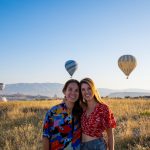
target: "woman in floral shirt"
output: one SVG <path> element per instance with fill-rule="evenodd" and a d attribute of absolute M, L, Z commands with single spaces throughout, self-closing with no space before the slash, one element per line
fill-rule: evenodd
<path fill-rule="evenodd" d="M 81 91 L 83 98 L 81 102 L 82 105 L 84 109 L 83 112 L 81 119 L 82 137 L 82 139 L 81 150 L 106 150 L 107 148 L 106 144 L 103 138 L 103 132 L 105 131 L 107 132 L 108 142 L 107 140 L 109 150 L 114 150 L 114 141 L 113 128 L 117 127 L 116 126 L 116 122 L 115 120 L 112 112 L 108 106 L 102 102 L 98 92 L 93 81 L 89 78 L 86 78 L 80 81 Z"/>
<path fill-rule="evenodd" d="M 74 79 L 70 79 L 72 80 L 68 80 L 64 86 L 63 91 L 65 97 L 63 102 L 51 108 L 46 114 L 44 122 L 43 131 L 43 144 L 44 150 L 79 150 L 80 148 L 81 136 L 80 117 L 82 113 L 82 110 L 79 104 L 80 92 L 79 86 L 79 82 Z"/>

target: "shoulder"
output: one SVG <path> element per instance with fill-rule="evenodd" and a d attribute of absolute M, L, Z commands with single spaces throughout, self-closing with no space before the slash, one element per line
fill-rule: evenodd
<path fill-rule="evenodd" d="M 65 108 L 65 104 L 64 103 L 60 103 L 60 104 L 54 106 L 50 108 L 47 112 L 47 114 L 52 115 L 52 114 L 56 114 Z"/>
<path fill-rule="evenodd" d="M 104 103 L 99 103 L 97 107 L 98 110 L 105 113 L 109 113 L 110 111 L 110 109 L 108 105 Z"/>
<path fill-rule="evenodd" d="M 107 104 L 103 103 L 99 103 L 97 104 L 99 109 L 104 109 L 108 110 L 109 108 L 109 106 Z"/>
<path fill-rule="evenodd" d="M 58 104 L 52 107 L 51 108 L 50 110 L 52 111 L 63 108 L 65 107 L 65 103 L 61 103 L 59 104 Z"/>

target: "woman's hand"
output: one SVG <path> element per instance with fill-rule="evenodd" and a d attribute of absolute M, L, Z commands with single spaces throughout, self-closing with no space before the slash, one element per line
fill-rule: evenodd
<path fill-rule="evenodd" d="M 49 150 L 50 145 L 49 144 L 49 139 L 45 137 L 43 137 L 43 150 Z"/>

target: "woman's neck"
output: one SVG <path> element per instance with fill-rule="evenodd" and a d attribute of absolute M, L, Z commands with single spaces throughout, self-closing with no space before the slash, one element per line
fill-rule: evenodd
<path fill-rule="evenodd" d="M 87 110 L 91 112 L 92 111 L 93 111 L 97 103 L 95 99 L 93 99 L 87 103 Z"/>
<path fill-rule="evenodd" d="M 72 112 L 73 106 L 74 108 L 74 103 L 70 102 L 66 100 L 64 101 L 66 105 L 68 110 Z"/>

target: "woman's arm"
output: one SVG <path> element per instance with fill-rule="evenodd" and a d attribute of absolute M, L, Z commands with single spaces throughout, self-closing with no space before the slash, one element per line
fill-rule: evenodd
<path fill-rule="evenodd" d="M 108 139 L 108 149 L 110 150 L 114 150 L 114 137 L 113 128 L 110 128 L 106 130 Z"/>
<path fill-rule="evenodd" d="M 49 139 L 45 137 L 43 137 L 43 150 L 49 150 L 50 146 L 49 141 Z"/>

